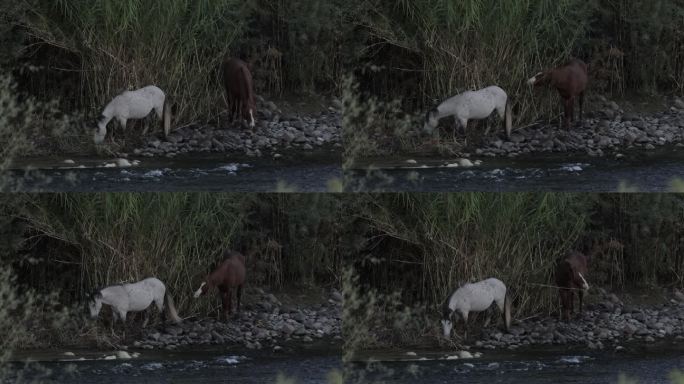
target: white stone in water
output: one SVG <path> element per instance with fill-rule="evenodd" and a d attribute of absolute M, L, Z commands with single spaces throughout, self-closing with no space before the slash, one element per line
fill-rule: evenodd
<path fill-rule="evenodd" d="M 75 161 L 70 159 L 67 159 L 62 162 L 65 164 L 71 164 L 71 165 L 75 164 Z"/>
<path fill-rule="evenodd" d="M 131 354 L 131 357 L 134 358 L 138 358 L 140 355 L 140 353 L 136 352 L 135 352 Z"/>
<path fill-rule="evenodd" d="M 129 359 L 133 358 L 131 356 L 128 352 L 124 351 L 118 351 L 116 357 L 119 359 Z"/>
<path fill-rule="evenodd" d="M 414 352 L 408 351 L 410 352 L 406 352 L 406 355 L 409 356 L 416 356 L 418 355 Z"/>
<path fill-rule="evenodd" d="M 446 357 L 446 360 L 455 360 L 459 359 L 459 356 L 457 355 L 451 355 Z"/>
<path fill-rule="evenodd" d="M 117 164 L 115 163 L 106 163 L 104 166 L 104 168 L 116 168 L 117 166 Z"/>
<path fill-rule="evenodd" d="M 460 351 L 458 354 L 459 358 L 464 359 L 471 359 L 474 357 L 470 352 L 466 351 Z"/>
<path fill-rule="evenodd" d="M 69 356 L 74 356 L 76 355 L 72 352 L 64 352 L 64 354 L 62 355 Z"/>
<path fill-rule="evenodd" d="M 133 165 L 126 159 L 120 158 L 115 160 L 118 167 L 123 167 L 121 168 L 130 167 Z"/>
<path fill-rule="evenodd" d="M 462 167 L 469 168 L 474 166 L 472 162 L 470 160 L 466 159 L 460 159 L 459 161 L 459 165 Z"/>
<path fill-rule="evenodd" d="M 406 160 L 406 163 L 411 164 L 417 164 L 417 161 L 412 159 L 408 159 L 410 160 Z"/>
<path fill-rule="evenodd" d="M 106 356 L 102 359 L 105 360 L 115 360 L 118 358 L 114 355 L 109 355 L 111 356 Z"/>
<path fill-rule="evenodd" d="M 455 168 L 459 167 L 459 164 L 457 163 L 453 163 L 451 164 L 447 164 L 446 167 L 449 168 Z"/>
<path fill-rule="evenodd" d="M 475 368 L 475 366 L 473 364 L 469 363 L 465 363 L 462 365 L 465 365 L 463 366 L 471 369 Z"/>

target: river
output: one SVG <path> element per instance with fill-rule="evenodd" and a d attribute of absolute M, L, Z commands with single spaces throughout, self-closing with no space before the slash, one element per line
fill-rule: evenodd
<path fill-rule="evenodd" d="M 642 348 L 628 348 L 621 352 L 589 351 L 573 348 L 540 349 L 529 351 L 516 351 L 486 352 L 481 359 L 444 360 L 448 354 L 443 352 L 416 351 L 418 355 L 408 360 L 406 354 L 402 358 L 394 354 L 380 353 L 382 362 L 369 365 L 365 363 L 352 363 L 347 383 L 419 383 L 423 384 L 444 383 L 486 384 L 501 383 L 550 384 L 569 383 L 596 384 L 617 383 L 620 374 L 626 374 L 629 378 L 636 379 L 639 384 L 670 384 L 669 375 L 676 370 L 684 370 L 684 345 Z"/>
<path fill-rule="evenodd" d="M 40 368 L 30 370 L 26 378 L 33 379 L 39 378 L 42 383 L 61 383 L 104 384 L 124 382 L 129 383 L 224 383 L 231 382 L 248 384 L 253 383 L 275 383 L 281 374 L 297 383 L 328 383 L 328 377 L 333 371 L 342 372 L 342 366 L 339 349 L 326 345 L 319 344 L 308 348 L 301 347 L 275 352 L 244 350 L 239 352 L 216 349 L 191 349 L 172 352 L 162 351 L 143 351 L 139 358 L 124 360 L 103 360 L 107 356 L 114 356 L 113 352 L 108 353 L 83 350 L 69 350 L 76 355 L 70 358 L 53 351 L 22 353 L 22 359 L 30 358 L 38 362 Z M 17 376 L 11 376 L 6 382 L 15 382 Z M 41 378 L 41 374 L 46 368 L 50 373 Z M 14 368 L 21 367 L 20 363 L 15 363 Z M 75 361 L 82 358 L 86 360 Z"/>
<path fill-rule="evenodd" d="M 15 162 L 6 189 L 14 191 L 40 192 L 115 192 L 119 191 L 136 192 L 202 191 L 221 192 L 271 192 L 282 190 L 305 192 L 328 192 L 331 188 L 329 183 L 342 180 L 341 155 L 335 152 L 289 153 L 278 159 L 238 158 L 219 155 L 195 155 L 171 159 L 163 158 L 141 158 L 139 166 L 123 168 L 113 166 L 114 158 L 57 158 L 23 159 Z M 111 168 L 102 167 L 110 163 Z M 70 161 L 68 165 L 63 162 Z"/>
<path fill-rule="evenodd" d="M 537 191 L 560 192 L 615 192 L 623 190 L 625 186 L 643 192 L 671 192 L 673 181 L 677 178 L 684 179 L 684 151 L 668 149 L 658 151 L 627 153 L 623 159 L 591 157 L 577 154 L 540 154 L 512 159 L 504 158 L 481 158 L 482 164 L 471 168 L 449 167 L 459 159 L 422 158 L 388 159 L 361 162 L 359 166 L 345 172 L 345 189 L 350 192 L 375 191 L 396 192 L 400 191 L 423 192 L 475 191 L 498 192 L 524 192 Z"/>

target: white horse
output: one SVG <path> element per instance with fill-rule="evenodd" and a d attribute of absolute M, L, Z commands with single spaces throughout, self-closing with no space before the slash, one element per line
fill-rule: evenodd
<path fill-rule="evenodd" d="M 454 96 L 445 100 L 437 107 L 427 112 L 424 127 L 425 131 L 431 133 L 437 126 L 440 119 L 450 116 L 454 116 L 465 132 L 469 119 L 486 119 L 496 110 L 500 118 L 505 121 L 506 136 L 510 138 L 512 127 L 512 119 L 511 110 L 506 92 L 498 86 L 492 86 L 475 91 L 468 91 Z"/>
<path fill-rule="evenodd" d="M 175 323 L 179 323 L 182 321 L 178 315 L 172 298 L 166 289 L 165 285 L 157 278 L 148 278 L 135 283 L 109 286 L 94 293 L 91 297 L 89 303 L 90 314 L 93 319 L 97 318 L 101 310 L 103 304 L 111 306 L 113 315 L 112 328 L 115 321 L 119 318 L 125 324 L 127 313 L 144 311 L 154 302 L 160 313 L 163 313 L 165 298 L 170 316 Z M 146 316 L 143 327 L 147 325 L 149 318 Z"/>
<path fill-rule="evenodd" d="M 468 317 L 470 312 L 482 312 L 488 310 L 492 305 L 494 301 L 503 317 L 505 327 L 507 331 L 510 329 L 511 319 L 511 310 L 509 297 L 507 294 L 507 288 L 503 282 L 495 278 L 490 278 L 476 283 L 466 284 L 458 289 L 445 301 L 442 311 L 442 324 L 444 337 L 449 339 L 453 325 L 451 318 L 454 314 L 458 315 L 463 319 L 464 325 L 464 339 L 467 339 L 467 325 Z M 485 327 L 490 323 L 489 315 L 485 323 Z"/>
<path fill-rule="evenodd" d="M 163 120 L 163 127 L 165 136 L 169 135 L 171 120 L 171 110 L 165 95 L 161 89 L 155 86 L 148 86 L 134 91 L 125 91 L 114 98 L 110 103 L 106 105 L 98 122 L 98 126 L 94 133 L 93 139 L 96 144 L 100 144 L 104 141 L 107 131 L 106 127 L 112 119 L 116 119 L 124 130 L 129 119 L 142 119 L 146 117 L 154 110 L 158 119 Z M 148 127 L 146 127 L 141 134 L 146 135 Z"/>

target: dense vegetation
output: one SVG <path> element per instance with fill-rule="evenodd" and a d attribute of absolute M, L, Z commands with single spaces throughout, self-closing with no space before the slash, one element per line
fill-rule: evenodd
<path fill-rule="evenodd" d="M 524 123 L 532 116 L 559 111 L 555 98 L 533 97 L 523 82 L 529 75 L 574 55 L 591 62 L 592 92 L 632 93 L 683 92 L 684 83 L 684 6 L 676 0 L 637 1 L 633 0 L 603 0 L 592 2 L 580 0 L 529 0 L 504 3 L 496 0 L 342 1 L 213 0 L 200 2 L 175 1 L 35 0 L 20 1 L 0 0 L 0 69 L 13 75 L 22 90 L 45 101 L 59 99 L 62 111 L 83 113 L 87 121 L 96 116 L 103 104 L 120 91 L 153 83 L 165 89 L 177 105 L 179 123 L 213 120 L 225 107 L 216 69 L 225 54 L 243 57 L 253 62 L 258 94 L 273 95 L 352 91 L 343 84 L 344 75 L 354 71 L 365 104 L 370 93 L 384 100 L 402 99 L 402 110 L 422 109 L 445 96 L 469 88 L 492 84 L 503 86 L 515 100 L 516 124 Z M 395 122 L 392 110 L 380 114 L 371 126 L 354 125 L 349 135 L 370 135 L 385 118 L 387 130 L 399 129 L 394 136 L 404 138 L 407 128 Z M 43 126 L 42 136 L 72 137 L 72 145 L 84 134 L 82 125 L 72 125 L 69 131 L 54 135 L 49 120 Z M 359 140 L 349 137 L 351 147 Z"/>
<path fill-rule="evenodd" d="M 346 3 L 341 1 L 318 2 L 314 1 L 303 2 L 214 0 L 198 2 L 176 1 L 68 1 L 34 0 L 18 2 L 3 0 L 0 5 L 8 11 L 0 20 L 3 36 L 0 45 L 8 49 L 0 60 L 0 64 L 22 79 L 22 88 L 35 94 L 50 98 L 59 97 L 69 108 L 89 110 L 99 108 L 118 91 L 155 83 L 168 92 L 179 107 L 179 114 L 183 120 L 200 118 L 206 120 L 224 108 L 217 69 L 225 54 L 242 57 L 254 63 L 257 91 L 275 94 L 333 90 L 342 70 L 342 61 L 338 57 L 346 51 L 340 46 L 345 31 L 339 15 L 345 11 Z"/>
<path fill-rule="evenodd" d="M 587 252 L 596 244 L 606 244 L 612 240 L 622 244 L 622 248 L 607 248 L 591 261 L 590 280 L 594 286 L 617 290 L 675 286 L 684 287 L 683 235 L 684 198 L 680 195 L 498 194 L 414 194 L 408 195 L 389 195 L 367 200 L 355 225 L 364 231 L 365 243 L 345 277 L 345 318 L 355 319 L 346 330 L 351 350 L 358 345 L 371 346 L 377 341 L 388 342 L 414 339 L 422 333 L 426 324 L 432 324 L 445 297 L 461 284 L 494 276 L 504 280 L 515 296 L 514 309 L 518 318 L 534 314 L 549 314 L 556 310 L 557 292 L 553 287 L 553 270 L 557 258 L 572 248 Z"/>
<path fill-rule="evenodd" d="M 93 289 L 116 283 L 136 281 L 153 275 L 164 281 L 173 293 L 177 306 L 186 313 L 211 310 L 209 300 L 199 304 L 190 299 L 191 294 L 219 259 L 222 251 L 228 247 L 253 254 L 248 260 L 249 286 L 257 287 L 304 289 L 314 287 L 326 288 L 339 286 L 342 260 L 340 253 L 342 247 L 338 234 L 341 229 L 339 199 L 321 195 L 173 194 L 70 194 L 66 195 L 35 195 L 5 196 L 2 208 L 4 222 L 2 238 L 12 240 L 3 246 L 3 265 L 11 266 L 18 276 L 19 282 L 42 293 L 59 292 L 62 302 L 69 305 L 81 302 Z"/>
<path fill-rule="evenodd" d="M 594 1 L 572 0 L 532 0 L 509 2 L 493 0 L 379 1 L 366 2 L 367 10 L 359 23 L 366 32 L 365 49 L 354 70 L 354 83 L 346 84 L 343 94 L 347 108 L 345 119 L 347 157 L 353 158 L 398 151 L 419 151 L 424 138 L 417 137 L 425 110 L 447 97 L 466 90 L 498 85 L 508 93 L 513 105 L 514 127 L 525 126 L 541 116 L 550 120 L 563 112 L 555 91 L 548 90 L 533 93 L 525 81 L 542 69 L 561 64 L 571 57 L 578 57 L 590 64 L 589 109 L 597 105 L 592 101 L 598 93 L 618 97 L 643 96 L 657 94 L 682 94 L 684 87 L 684 4 L 675 0 L 638 1 L 632 0 L 602 0 Z M 419 118 L 413 119 L 415 110 Z"/>
<path fill-rule="evenodd" d="M 375 310 L 374 305 L 435 308 L 460 282 L 497 275 L 515 290 L 517 314 L 548 312 L 555 308 L 555 290 L 542 287 L 551 283 L 554 261 L 572 247 L 586 251 L 587 245 L 615 240 L 624 246 L 601 253 L 592 261 L 591 282 L 611 289 L 684 286 L 683 234 L 684 199 L 677 195 L 469 194 L 295 195 L 191 194 L 127 194 L 5 195 L 2 210 L 2 262 L 13 269 L 20 283 L 43 294 L 57 292 L 64 304 L 78 303 L 94 288 L 123 281 L 134 281 L 151 275 L 163 279 L 175 294 L 178 305 L 183 312 L 209 312 L 208 302 L 194 303 L 185 292 L 192 292 L 226 246 L 255 254 L 248 261 L 251 285 L 299 289 L 345 285 L 349 297 L 360 295 L 345 304 L 345 310 L 356 317 L 358 310 L 374 317 L 393 312 Z M 366 295 L 386 295 L 393 300 L 373 302 Z"/>
<path fill-rule="evenodd" d="M 602 0 L 597 2 L 533 0 L 503 3 L 495 0 L 347 1 L 300 1 L 296 2 L 216 0 L 199 2 L 173 1 L 63 1 L 33 0 L 18 2 L 2 0 L 2 8 L 7 11 L 0 20 L 2 54 L 0 65 L 23 78 L 22 86 L 33 93 L 47 97 L 62 96 L 67 104 L 78 109 L 98 107 L 116 91 L 149 83 L 159 84 L 180 103 L 182 117 L 191 118 L 214 115 L 220 107 L 220 87 L 216 87 L 217 66 L 225 53 L 246 57 L 254 62 L 259 91 L 274 93 L 339 89 L 342 74 L 370 63 L 387 69 L 367 79 L 371 88 L 393 98 L 399 96 L 422 103 L 466 87 L 496 82 L 517 96 L 525 93 L 523 80 L 542 67 L 559 62 L 572 54 L 589 60 L 603 90 L 683 90 L 684 6 L 673 0 L 658 0 L 647 3 L 629 0 Z"/>

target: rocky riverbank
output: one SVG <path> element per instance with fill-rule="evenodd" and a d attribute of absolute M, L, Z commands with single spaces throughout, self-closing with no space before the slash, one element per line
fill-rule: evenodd
<path fill-rule="evenodd" d="M 308 151 L 318 147 L 327 146 L 341 149 L 341 105 L 338 100 L 333 100 L 327 110 L 316 113 L 285 113 L 274 103 L 258 97 L 256 126 L 253 130 L 245 126 L 245 122 L 235 122 L 220 127 L 215 124 L 191 125 L 175 129 L 165 140 L 152 136 L 146 140 L 143 146 L 133 150 L 134 155 L 147 157 L 164 156 L 170 158 L 189 153 L 242 153 L 250 157 L 271 156 L 275 158 L 281 157 L 278 151 L 293 149 Z"/>
<path fill-rule="evenodd" d="M 527 346 L 540 345 L 585 345 L 590 349 L 609 349 L 620 350 L 624 348 L 622 344 L 637 342 L 644 343 L 652 343 L 666 339 L 671 341 L 684 342 L 684 294 L 676 292 L 668 303 L 655 306 L 637 306 L 624 304 L 616 295 L 600 290 L 600 299 L 598 303 L 587 306 L 581 318 L 562 323 L 556 318 L 545 318 L 520 322 L 511 327 L 510 333 L 505 333 L 493 327 L 485 330 L 481 339 L 472 345 L 477 348 L 492 349 L 516 349 Z"/>
<path fill-rule="evenodd" d="M 177 325 L 168 325 L 146 330 L 140 339 L 133 343 L 133 348 L 171 350 L 194 345 L 239 345 L 251 349 L 269 348 L 275 351 L 281 350 L 286 343 L 293 341 L 307 343 L 317 339 L 328 338 L 341 341 L 341 318 L 342 296 L 337 290 L 331 292 L 326 303 L 303 306 L 293 306 L 284 304 L 274 295 L 258 289 L 255 295 L 249 298 L 248 304 L 243 303 L 240 314 L 227 321 L 219 321 L 212 319 L 187 320 Z"/>
<path fill-rule="evenodd" d="M 623 151 L 635 149 L 652 150 L 664 146 L 684 147 L 684 101 L 675 98 L 670 109 L 655 113 L 642 113 L 626 112 L 614 102 L 601 97 L 598 110 L 587 114 L 588 115 L 581 124 L 577 124 L 569 130 L 559 129 L 557 125 L 552 126 L 540 124 L 514 130 L 509 141 L 494 136 L 474 151 L 475 155 L 490 157 L 502 156 L 515 157 L 527 154 L 550 152 L 583 152 L 591 156 L 599 157 L 606 156 L 624 157 Z"/>

